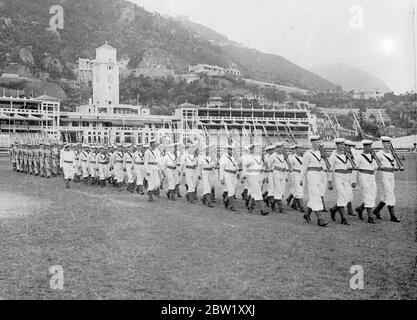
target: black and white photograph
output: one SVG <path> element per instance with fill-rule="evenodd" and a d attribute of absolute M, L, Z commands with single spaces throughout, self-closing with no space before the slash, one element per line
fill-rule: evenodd
<path fill-rule="evenodd" d="M 258 317 L 263 308 L 254 301 L 313 300 L 416 300 L 417 292 L 417 1 L 409 0 L 0 0 L 0 300 L 108 300 L 163 301 L 153 312 L 151 319 L 192 318 L 242 319 Z"/>

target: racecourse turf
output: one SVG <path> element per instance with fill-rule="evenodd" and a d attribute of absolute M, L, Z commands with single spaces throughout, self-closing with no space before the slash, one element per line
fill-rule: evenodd
<path fill-rule="evenodd" d="M 330 299 L 417 299 L 416 201 L 417 189 L 416 174 L 417 154 L 407 156 L 406 171 L 396 175 L 397 212 L 402 221 L 399 225 L 389 222 L 387 208 L 383 210 L 384 222 L 373 225 L 349 216 L 350 227 L 331 222 L 327 228 L 318 227 L 313 216 L 313 224 L 305 224 L 300 213 L 289 209 L 287 214 L 272 214 L 265 216 L 247 213 L 239 196 L 237 212 L 226 211 L 220 201 L 211 209 L 202 206 L 200 201 L 193 205 L 186 203 L 183 197 L 175 202 L 166 200 L 165 193 L 154 203 L 148 203 L 145 196 L 118 191 L 112 187 L 100 188 L 77 183 L 68 191 L 61 177 L 47 179 L 15 172 L 6 158 L 0 159 L 0 298 L 5 299 Z M 349 284 L 352 276 L 349 272 L 352 265 L 362 265 L 364 272 L 364 290 L 351 290 Z M 64 290 L 50 289 L 50 267 L 59 264 L 64 270 Z M 327 208 L 334 204 L 335 192 L 330 190 L 326 196 Z M 355 206 L 360 202 L 359 191 L 355 191 Z"/>

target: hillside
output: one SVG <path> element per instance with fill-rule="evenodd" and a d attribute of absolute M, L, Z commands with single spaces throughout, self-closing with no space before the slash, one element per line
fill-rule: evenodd
<path fill-rule="evenodd" d="M 126 60 L 128 69 L 141 69 L 155 65 L 178 72 L 186 72 L 190 64 L 204 63 L 213 64 L 225 67 L 234 65 L 240 69 L 245 76 L 311 90 L 323 90 L 334 89 L 335 85 L 306 70 L 299 67 L 279 56 L 265 54 L 235 45 L 223 36 L 210 32 L 208 28 L 188 25 L 173 18 L 163 17 L 158 14 L 151 13 L 127 1 L 121 0 L 0 0 L 0 73 L 11 63 L 21 64 L 28 68 L 34 77 L 40 71 L 47 71 L 53 79 L 74 79 L 73 73 L 78 57 L 94 58 L 95 48 L 107 41 L 118 50 L 119 59 Z M 64 27 L 59 33 L 48 31 L 49 21 L 52 16 L 49 12 L 49 7 L 57 4 L 63 5 L 65 18 Z M 215 36 L 214 42 L 207 39 Z M 220 46 L 219 42 L 228 43 Z"/>
<path fill-rule="evenodd" d="M 341 86 L 345 91 L 360 90 L 371 89 L 379 89 L 385 92 L 391 91 L 388 87 L 384 82 L 373 75 L 358 68 L 348 64 L 342 63 L 333 64 L 325 65 L 314 67 L 311 70 L 322 77 L 336 84 Z"/>

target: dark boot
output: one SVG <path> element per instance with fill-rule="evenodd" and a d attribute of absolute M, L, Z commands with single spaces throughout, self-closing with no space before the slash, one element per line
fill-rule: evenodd
<path fill-rule="evenodd" d="M 394 212 L 394 206 L 388 206 L 389 213 L 391 218 L 390 221 L 398 223 L 400 223 L 400 221 L 396 216 Z"/>
<path fill-rule="evenodd" d="M 263 193 L 262 196 L 262 197 L 264 200 L 267 199 L 268 195 L 268 192 L 267 191 Z"/>
<path fill-rule="evenodd" d="M 291 203 L 291 202 L 294 197 L 291 193 L 287 199 L 286 198 L 287 204 L 289 207 Z"/>
<path fill-rule="evenodd" d="M 141 195 L 144 195 L 144 186 L 143 185 L 139 185 L 139 191 Z"/>
<path fill-rule="evenodd" d="M 241 195 L 242 196 L 242 200 L 245 200 L 248 194 L 248 189 L 244 189 Z"/>
<path fill-rule="evenodd" d="M 66 179 L 65 182 L 66 180 L 66 189 L 70 189 L 70 179 Z"/>
<path fill-rule="evenodd" d="M 305 212 L 305 208 L 303 203 L 303 199 L 294 199 L 297 201 L 298 207 L 300 212 L 303 213 Z"/>
<path fill-rule="evenodd" d="M 167 198 L 170 199 L 171 199 L 171 190 L 168 190 L 166 194 L 167 194 Z"/>
<path fill-rule="evenodd" d="M 245 200 L 245 205 L 249 210 L 249 207 L 251 200 L 252 199 L 250 195 L 247 195 L 246 199 Z"/>
<path fill-rule="evenodd" d="M 336 221 L 336 214 L 338 210 L 339 209 L 337 205 L 334 206 L 334 207 L 330 209 L 330 215 L 332 220 L 335 221 Z"/>
<path fill-rule="evenodd" d="M 130 183 L 130 192 L 132 193 L 136 192 L 135 191 L 134 183 Z"/>
<path fill-rule="evenodd" d="M 284 210 L 282 200 L 280 199 L 276 201 L 277 203 L 277 205 L 279 213 L 286 213 Z"/>
<path fill-rule="evenodd" d="M 294 210 L 298 210 L 300 209 L 299 204 L 299 203 L 298 199 L 294 198 L 293 197 L 291 194 L 290 197 L 292 197 L 292 203 L 290 207 Z M 289 202 L 287 198 L 287 203 L 291 203 L 291 199 Z"/>
<path fill-rule="evenodd" d="M 359 219 L 363 220 L 363 210 L 365 209 L 364 204 L 363 202 L 362 204 L 354 210 L 357 212 Z"/>
<path fill-rule="evenodd" d="M 229 201 L 228 198 L 228 192 L 223 192 L 223 201 L 225 208 L 228 208 Z"/>
<path fill-rule="evenodd" d="M 228 197 L 228 206 L 231 211 L 236 211 L 235 205 L 234 204 L 235 200 L 234 197 Z"/>
<path fill-rule="evenodd" d="M 181 196 L 179 188 L 179 184 L 178 184 L 175 186 L 176 196 L 179 198 L 183 197 Z"/>
<path fill-rule="evenodd" d="M 261 200 L 260 201 L 256 201 L 256 205 L 260 208 L 259 209 L 260 214 L 264 216 L 269 214 L 266 204 Z"/>
<path fill-rule="evenodd" d="M 187 194 L 187 198 L 189 203 L 193 204 L 195 200 L 194 193 L 192 192 L 188 192 Z"/>
<path fill-rule="evenodd" d="M 321 213 L 319 212 L 315 212 L 317 218 L 317 222 L 318 226 L 323 227 L 325 227 L 329 224 L 321 217 Z"/>
<path fill-rule="evenodd" d="M 138 195 L 140 193 L 139 186 L 140 185 L 136 185 L 136 186 L 135 190 Z"/>
<path fill-rule="evenodd" d="M 325 212 L 329 212 L 328 211 L 325 206 L 324 197 L 321 197 L 323 205 L 323 210 L 321 211 Z"/>
<path fill-rule="evenodd" d="M 346 218 L 345 212 L 345 208 L 343 207 L 338 207 L 338 211 L 340 215 L 341 219 L 341 224 L 345 225 L 349 225 L 349 224 Z"/>
<path fill-rule="evenodd" d="M 374 223 L 376 223 L 372 215 L 373 215 L 373 212 L 372 208 L 366 208 L 367 213 L 368 217 L 368 223 L 376 224 Z"/>
<path fill-rule="evenodd" d="M 353 202 L 349 202 L 347 203 L 347 207 L 348 215 L 351 216 L 356 216 L 356 215 L 353 210 L 352 203 Z"/>
<path fill-rule="evenodd" d="M 206 193 L 208 194 L 204 195 L 205 201 L 206 206 L 210 207 L 214 207 L 213 206 L 211 202 L 211 194 Z"/>
<path fill-rule="evenodd" d="M 105 180 L 101 180 L 101 187 L 105 187 L 106 185 L 106 181 Z"/>
<path fill-rule="evenodd" d="M 152 190 L 150 191 L 148 191 L 148 195 L 149 197 L 148 201 L 150 202 L 154 202 L 155 201 L 153 197 L 153 195 L 154 191 Z"/>
<path fill-rule="evenodd" d="M 117 185 L 117 189 L 118 191 L 122 191 L 122 185 L 123 183 L 122 182 L 118 182 Z"/>
<path fill-rule="evenodd" d="M 373 213 L 376 217 L 377 219 L 382 220 L 383 220 L 382 216 L 381 216 L 380 212 L 383 208 L 385 205 L 385 203 L 381 201 L 378 205 L 374 210 Z"/>
<path fill-rule="evenodd" d="M 214 203 L 216 203 L 215 193 L 215 189 L 213 187 L 211 190 L 211 201 Z"/>
<path fill-rule="evenodd" d="M 307 223 L 311 223 L 311 217 L 312 209 L 308 207 L 305 214 L 304 213 L 303 217 L 306 221 Z"/>
<path fill-rule="evenodd" d="M 255 201 L 254 199 L 250 197 L 249 203 L 247 209 L 248 207 L 248 212 L 252 213 L 255 207 Z M 263 203 L 262 201 L 259 202 Z"/>
<path fill-rule="evenodd" d="M 170 198 L 172 201 L 176 201 L 175 193 L 175 189 L 170 190 L 171 194 L 170 193 Z"/>
<path fill-rule="evenodd" d="M 275 200 L 273 196 L 267 196 L 264 201 L 267 207 L 270 207 L 274 212 L 276 207 L 275 204 Z"/>
<path fill-rule="evenodd" d="M 158 187 L 154 192 L 154 193 L 158 199 L 160 196 L 160 188 Z"/>

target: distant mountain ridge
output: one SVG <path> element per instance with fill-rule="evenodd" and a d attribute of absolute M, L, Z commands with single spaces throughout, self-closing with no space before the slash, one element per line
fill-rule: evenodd
<path fill-rule="evenodd" d="M 310 69 L 315 73 L 328 80 L 335 84 L 339 85 L 346 91 L 358 90 L 375 89 L 379 89 L 385 92 L 391 92 L 390 88 L 380 79 L 369 73 L 351 65 L 344 63 L 337 63 L 335 64 L 331 64 L 314 67 Z"/>
<path fill-rule="evenodd" d="M 225 67 L 234 66 L 240 69 L 243 76 L 289 86 L 295 86 L 303 89 L 319 91 L 336 89 L 336 85 L 304 69 L 277 55 L 265 54 L 259 51 L 245 48 L 208 28 L 182 19 L 164 17 L 158 14 L 149 12 L 133 3 L 122 0 L 0 0 L 0 72 L 11 62 L 23 64 L 29 68 L 34 75 L 41 71 L 47 71 L 54 79 L 74 77 L 73 72 L 79 57 L 94 58 L 95 49 L 106 41 L 118 50 L 118 58 L 128 62 L 127 69 L 138 69 L 156 65 L 180 72 L 187 72 L 190 64 L 206 63 Z M 52 16 L 49 11 L 50 6 L 59 4 L 64 8 L 64 29 L 56 33 L 47 30 Z"/>

